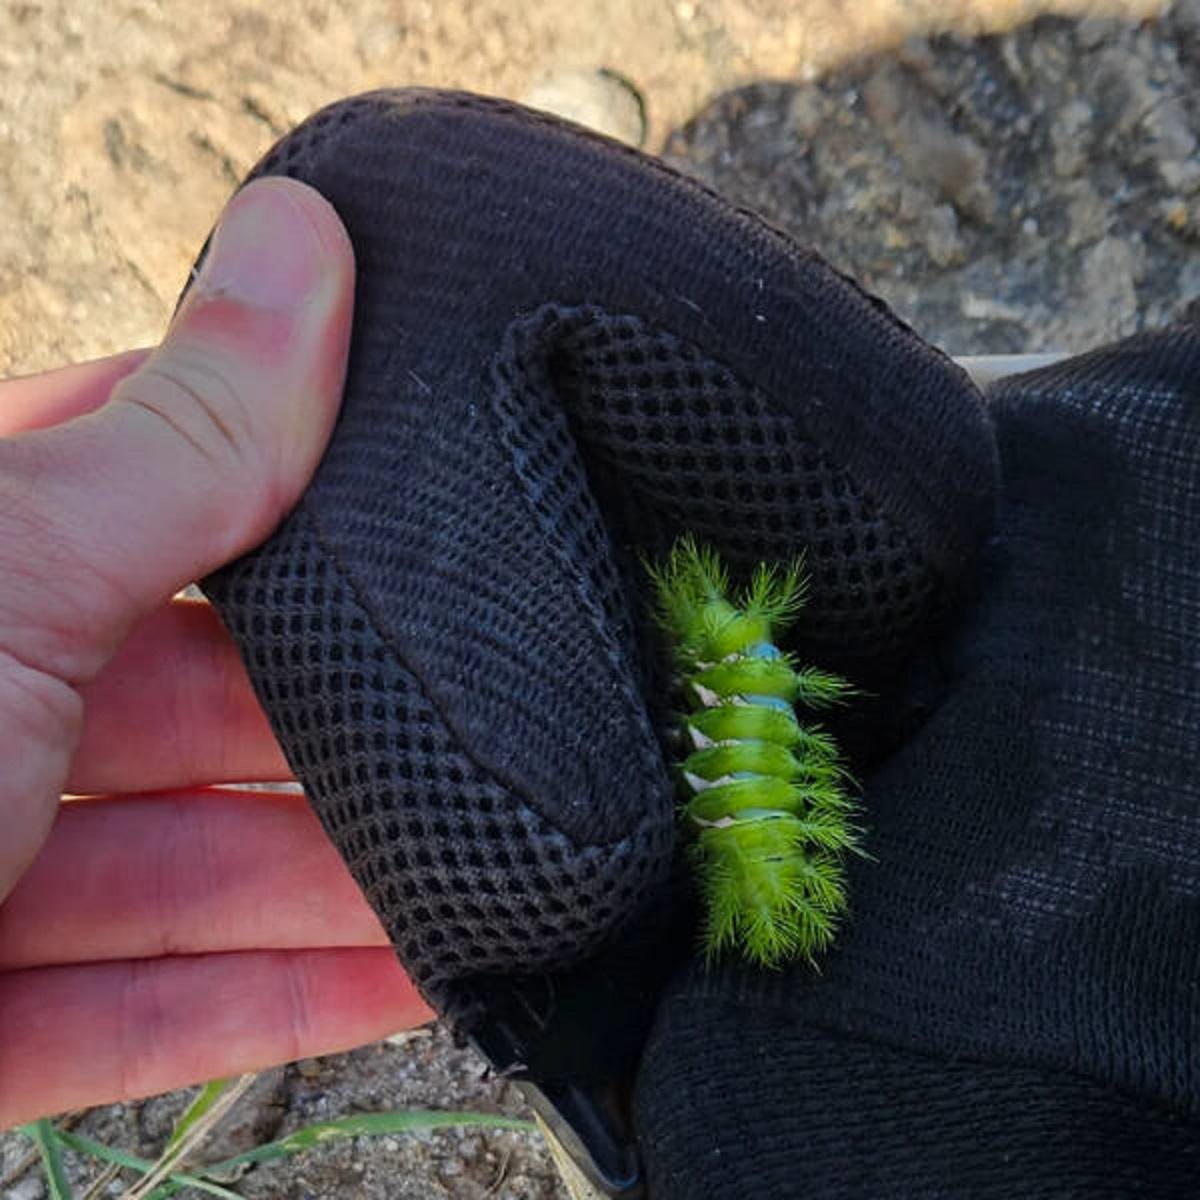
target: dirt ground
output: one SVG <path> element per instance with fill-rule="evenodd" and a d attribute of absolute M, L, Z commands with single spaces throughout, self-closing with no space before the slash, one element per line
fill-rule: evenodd
<path fill-rule="evenodd" d="M 453 85 L 522 99 L 562 75 L 606 67 L 630 79 L 645 99 L 650 150 L 721 92 L 761 80 L 811 80 L 859 56 L 895 45 L 917 33 L 951 29 L 967 34 L 1016 26 L 1042 11 L 1151 15 L 1164 7 L 1155 0 L 855 0 L 610 0 L 605 5 L 536 3 L 532 0 L 329 0 L 283 5 L 237 0 L 193 4 L 178 0 L 33 0 L 0 5 L 0 370 L 24 372 L 156 341 L 199 246 L 236 181 L 281 133 L 323 103 L 371 87 L 399 84 Z"/>
<path fill-rule="evenodd" d="M 156 341 L 197 250 L 237 180 L 282 132 L 324 102 L 372 87 L 410 83 L 458 86 L 554 106 L 638 142 L 761 211 L 880 292 L 925 335 L 958 353 L 1077 348 L 1165 319 L 1200 295 L 1200 173 L 1195 135 L 1200 116 L 1200 3 L 986 0 L 610 0 L 606 5 L 548 5 L 530 0 L 331 0 L 290 5 L 214 0 L 203 5 L 142 0 L 50 0 L 0 5 L 0 373 L 18 374 Z M 343 1143 L 250 1173 L 236 1186 L 245 1196 L 560 1199 L 565 1196 L 535 1135 L 466 1132 Z M 417 1106 L 522 1112 L 515 1089 L 486 1077 L 482 1062 L 437 1032 L 267 1072 L 230 1120 L 220 1153 L 341 1113 Z M 79 1128 L 143 1155 L 159 1149 L 186 1097 L 178 1094 L 93 1111 Z M 11 1200 L 37 1200 L 46 1193 L 35 1170 L 0 1185 Z M 29 1147 L 19 1136 L 0 1134 L 0 1181 L 11 1175 Z"/>

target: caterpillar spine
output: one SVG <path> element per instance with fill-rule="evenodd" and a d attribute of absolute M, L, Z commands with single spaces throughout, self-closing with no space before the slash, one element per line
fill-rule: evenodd
<path fill-rule="evenodd" d="M 778 636 L 802 611 L 806 588 L 799 560 L 784 569 L 761 564 L 743 592 L 731 598 L 728 572 L 714 552 L 681 538 L 661 567 L 651 567 L 660 624 L 672 641 L 678 684 L 690 710 L 681 720 L 685 756 L 679 767 L 682 796 L 681 814 L 705 907 L 704 943 L 710 960 L 735 946 L 754 964 L 772 968 L 798 956 L 810 961 L 829 944 L 846 909 L 844 855 L 860 849 L 853 802 L 835 742 L 826 731 L 798 720 L 795 705 L 816 709 L 845 699 L 852 689 L 842 677 L 811 667 L 801 667 L 777 646 Z"/>

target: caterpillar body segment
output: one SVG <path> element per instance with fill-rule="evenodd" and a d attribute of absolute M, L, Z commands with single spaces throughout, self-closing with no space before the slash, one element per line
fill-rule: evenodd
<path fill-rule="evenodd" d="M 810 960 L 829 944 L 846 907 L 843 856 L 858 849 L 859 835 L 837 748 L 829 733 L 799 721 L 794 705 L 815 708 L 842 701 L 851 689 L 838 675 L 798 665 L 776 645 L 779 633 L 799 614 L 805 594 L 799 563 L 783 570 L 762 565 L 741 594 L 731 598 L 728 574 L 716 554 L 682 538 L 661 568 L 652 568 L 660 622 L 672 642 L 679 686 L 689 712 L 681 719 L 685 756 L 679 766 L 683 803 L 681 811 L 706 909 L 704 941 L 710 959 L 734 947 L 755 964 L 772 968 L 798 956 Z"/>

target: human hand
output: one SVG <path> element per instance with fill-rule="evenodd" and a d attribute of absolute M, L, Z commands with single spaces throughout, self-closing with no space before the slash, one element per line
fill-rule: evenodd
<path fill-rule="evenodd" d="M 232 645 L 208 605 L 170 599 L 179 588 L 262 540 L 298 498 L 324 447 L 340 401 L 353 301 L 354 256 L 331 206 L 301 183 L 276 181 L 249 186 L 232 201 L 207 260 L 160 348 L 0 384 L 0 876 L 0 1127 L 63 1109 L 146 1094 L 182 1084 L 361 1043 L 427 1017 L 374 918 L 300 795 L 205 789 L 214 783 L 286 780 L 291 776 Z M 63 791 L 90 797 L 58 805 Z"/>

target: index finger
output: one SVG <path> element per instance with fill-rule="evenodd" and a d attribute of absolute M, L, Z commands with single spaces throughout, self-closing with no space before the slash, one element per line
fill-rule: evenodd
<path fill-rule="evenodd" d="M 107 402 L 114 386 L 139 367 L 151 351 L 147 347 L 99 359 L 0 382 L 0 437 L 7 437 L 58 424 L 95 410 Z"/>

